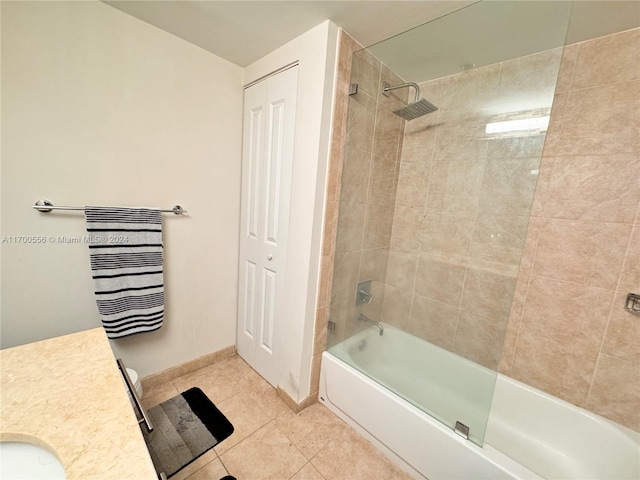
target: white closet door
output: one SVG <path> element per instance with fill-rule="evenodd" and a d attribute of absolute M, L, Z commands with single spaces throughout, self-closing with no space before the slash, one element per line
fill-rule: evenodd
<path fill-rule="evenodd" d="M 274 386 L 278 383 L 280 358 L 275 339 L 284 333 L 279 330 L 286 268 L 287 235 L 289 223 L 290 197 L 292 172 L 298 67 L 293 67 L 245 89 L 244 105 L 241 221 L 237 340 L 238 353 L 262 376 Z"/>

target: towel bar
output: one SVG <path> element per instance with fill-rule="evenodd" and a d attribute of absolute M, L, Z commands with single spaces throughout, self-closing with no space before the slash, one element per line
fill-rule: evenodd
<path fill-rule="evenodd" d="M 32 208 L 37 210 L 43 213 L 47 213 L 53 210 L 71 210 L 84 211 L 86 207 L 66 206 L 54 206 L 50 201 L 45 199 L 40 199 L 42 200 L 38 200 Z M 175 205 L 170 209 L 160 209 L 160 212 L 167 213 L 173 213 L 177 215 L 182 215 L 188 213 L 179 205 Z"/>

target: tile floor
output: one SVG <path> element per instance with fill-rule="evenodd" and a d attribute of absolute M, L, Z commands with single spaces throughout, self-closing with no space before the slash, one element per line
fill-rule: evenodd
<path fill-rule="evenodd" d="M 171 480 L 217 480 L 229 474 L 241 480 L 411 480 L 410 476 L 403 472 L 350 427 L 318 402 L 296 415 L 277 397 L 275 390 L 238 356 L 228 358 L 166 383 L 144 389 L 143 406 L 149 408 L 193 386 L 201 388 L 231 422 L 235 429 L 234 433 L 215 448 L 175 475 Z"/>

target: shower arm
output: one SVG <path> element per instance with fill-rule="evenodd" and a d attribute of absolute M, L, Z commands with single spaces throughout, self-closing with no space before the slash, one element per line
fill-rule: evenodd
<path fill-rule="evenodd" d="M 414 103 L 418 101 L 420 97 L 420 88 L 416 83 L 412 82 L 405 83 L 393 86 L 386 82 L 383 82 L 383 89 L 382 93 L 386 96 L 388 96 L 387 93 L 389 91 L 403 88 L 412 87 L 416 90 Z"/>

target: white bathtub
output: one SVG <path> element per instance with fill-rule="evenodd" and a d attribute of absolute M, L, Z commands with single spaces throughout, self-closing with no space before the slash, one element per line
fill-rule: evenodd
<path fill-rule="evenodd" d="M 380 336 L 377 328 L 371 327 L 324 352 L 321 372 L 320 401 L 366 437 L 413 477 L 434 480 L 467 479 L 471 480 L 522 479 L 601 480 L 640 479 L 640 434 L 509 378 L 492 372 L 476 364 L 384 323 L 384 335 Z M 441 403 L 437 408 L 453 412 L 460 406 L 463 418 L 454 417 L 470 427 L 471 436 L 486 424 L 486 434 L 482 448 L 462 437 L 403 398 L 426 399 Z M 472 403 L 486 401 L 496 384 L 488 421 Z"/>

